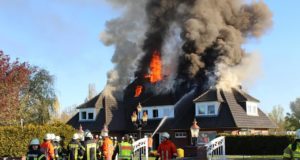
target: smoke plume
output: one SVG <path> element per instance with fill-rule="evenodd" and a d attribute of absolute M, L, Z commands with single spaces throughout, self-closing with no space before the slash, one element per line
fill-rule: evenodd
<path fill-rule="evenodd" d="M 112 61 L 116 65 L 112 72 L 117 75 L 109 77 L 108 84 L 117 90 L 126 88 L 130 80 L 143 77 L 149 73 L 149 66 L 153 52 L 158 51 L 160 52 L 162 59 L 163 80 L 160 85 L 161 90 L 176 88 L 176 85 L 189 84 L 195 84 L 199 86 L 203 89 L 213 86 L 223 88 L 234 87 L 240 84 L 248 78 L 247 74 L 251 73 L 253 63 L 251 54 L 245 52 L 240 46 L 246 42 L 247 38 L 258 38 L 268 30 L 272 25 L 272 15 L 266 4 L 261 1 L 253 1 L 250 3 L 240 0 L 142 0 L 106 0 L 114 6 L 123 10 L 122 16 L 107 22 L 106 29 L 101 35 L 101 39 L 105 45 L 114 45 L 116 48 Z M 249 69 L 249 73 L 244 71 Z"/>

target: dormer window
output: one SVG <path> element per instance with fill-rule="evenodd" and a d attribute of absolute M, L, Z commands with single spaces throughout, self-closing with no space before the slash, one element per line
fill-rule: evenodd
<path fill-rule="evenodd" d="M 79 117 L 79 121 L 94 121 L 96 117 L 95 114 L 95 109 L 93 108 L 83 108 L 85 109 L 80 109 L 79 113 L 80 111 Z"/>
<path fill-rule="evenodd" d="M 253 102 L 247 101 L 246 104 L 246 109 L 247 115 L 254 116 L 258 116 L 258 103 L 257 102 Z"/>
<path fill-rule="evenodd" d="M 196 113 L 195 111 L 196 116 L 216 116 L 218 114 L 219 104 L 220 106 L 219 102 L 200 102 L 196 103 Z"/>

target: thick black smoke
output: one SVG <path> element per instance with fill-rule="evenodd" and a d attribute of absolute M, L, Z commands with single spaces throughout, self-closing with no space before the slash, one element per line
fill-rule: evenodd
<path fill-rule="evenodd" d="M 272 14 L 266 5 L 261 1 L 253 1 L 249 3 L 239 0 L 144 0 L 107 0 L 118 6 L 123 6 L 124 13 L 122 17 L 107 22 L 107 30 L 101 34 L 101 38 L 104 43 L 108 45 L 115 45 L 116 49 L 113 61 L 116 65 L 113 72 L 116 76 L 113 78 L 109 78 L 109 85 L 115 88 L 123 88 L 128 85 L 128 81 L 138 77 L 142 77 L 149 72 L 149 65 L 154 49 L 161 52 L 163 64 L 163 73 L 165 77 L 160 87 L 164 89 L 176 88 L 177 84 L 196 84 L 200 86 L 204 89 L 210 86 L 216 86 L 224 89 L 241 84 L 247 77 L 249 73 L 251 66 L 256 64 L 251 64 L 255 57 L 250 54 L 245 52 L 241 47 L 248 38 L 259 38 L 272 24 Z"/>

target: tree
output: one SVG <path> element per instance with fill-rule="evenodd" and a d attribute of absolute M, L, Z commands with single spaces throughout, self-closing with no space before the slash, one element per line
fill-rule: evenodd
<path fill-rule="evenodd" d="M 285 116 L 286 123 L 287 121 L 286 128 L 289 130 L 295 130 L 299 128 L 300 128 L 300 120 L 299 122 L 300 118 L 300 98 L 296 98 L 296 100 L 290 103 L 290 105 L 291 113 L 287 113 L 286 118 Z"/>
<path fill-rule="evenodd" d="M 78 106 L 76 105 L 72 105 L 72 106 L 65 108 L 62 112 L 60 116 L 60 120 L 63 122 L 67 122 L 71 118 L 77 113 L 76 107 Z"/>
<path fill-rule="evenodd" d="M 22 117 L 25 121 L 25 122 L 42 124 L 46 123 L 51 119 L 51 115 L 54 114 L 57 106 L 56 97 L 54 90 L 53 83 L 54 85 L 54 80 L 53 76 L 49 74 L 49 72 L 44 69 L 41 69 L 36 67 L 34 69 L 35 71 L 30 77 L 29 81 L 29 85 L 23 90 L 22 95 L 22 106 L 23 112 Z"/>
<path fill-rule="evenodd" d="M 20 93 L 29 83 L 29 79 L 30 75 L 32 72 L 31 68 L 28 63 L 22 63 L 17 60 L 10 62 L 10 58 L 7 54 L 6 56 L 1 50 L 0 53 L 0 116 L 1 122 L 0 120 L 0 125 L 10 125 L 18 123 L 20 119 Z"/>
<path fill-rule="evenodd" d="M 268 115 L 272 122 L 276 124 L 278 128 L 274 131 L 280 131 L 278 132 L 285 131 L 285 126 L 284 111 L 283 107 L 282 107 L 279 105 L 275 106 L 274 105 L 272 110 Z"/>

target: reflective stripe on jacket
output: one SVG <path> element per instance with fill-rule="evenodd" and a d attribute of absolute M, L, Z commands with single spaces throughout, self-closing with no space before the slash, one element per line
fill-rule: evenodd
<path fill-rule="evenodd" d="M 68 145 L 69 158 L 67 159 L 72 160 L 78 160 L 83 158 L 82 153 L 83 155 L 83 148 L 81 144 L 79 142 L 72 140 Z"/>
<path fill-rule="evenodd" d="M 133 150 L 132 144 L 128 143 L 130 142 L 123 142 L 119 144 L 119 157 L 122 158 L 129 158 L 130 160 Z"/>
<path fill-rule="evenodd" d="M 60 144 L 56 142 L 53 143 L 54 149 L 54 155 L 56 160 L 58 160 L 62 158 L 62 148 Z"/>
<path fill-rule="evenodd" d="M 300 143 L 298 142 L 297 142 L 295 151 L 292 150 L 292 144 L 291 144 L 286 148 L 285 149 L 283 154 L 283 158 L 286 159 L 293 159 L 293 160 L 298 158 L 299 160 L 300 158 Z"/>
<path fill-rule="evenodd" d="M 37 150 L 32 150 L 28 152 L 27 153 L 26 160 L 44 160 L 47 158 L 45 156 L 41 151 Z"/>
<path fill-rule="evenodd" d="M 97 145 L 93 140 L 89 140 L 85 142 L 83 147 L 84 149 L 84 155 L 83 159 L 86 160 L 97 160 Z"/>

